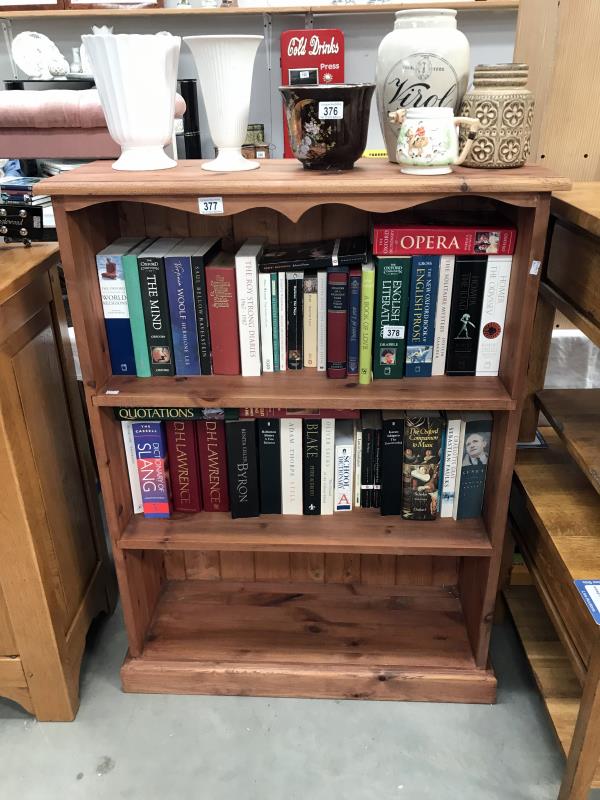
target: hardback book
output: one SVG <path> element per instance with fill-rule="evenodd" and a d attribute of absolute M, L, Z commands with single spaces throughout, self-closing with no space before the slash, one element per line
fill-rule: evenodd
<path fill-rule="evenodd" d="M 175 238 L 159 238 L 147 247 L 137 258 L 146 334 L 148 344 L 151 375 L 156 376 L 166 375 L 171 376 L 175 374 L 175 366 L 165 270 L 165 258 L 180 240 Z"/>
<path fill-rule="evenodd" d="M 353 503 L 354 439 L 353 423 L 351 421 L 337 419 L 335 425 L 335 462 L 334 495 L 334 512 L 351 511 Z"/>
<path fill-rule="evenodd" d="M 175 406 L 171 407 L 141 407 L 115 407 L 114 411 L 116 418 L 120 420 L 137 421 L 190 421 L 194 420 L 224 418 L 224 409 Z"/>
<path fill-rule="evenodd" d="M 197 238 L 198 246 L 192 257 L 192 268 L 194 291 L 200 366 L 201 374 L 205 375 L 212 374 L 212 356 L 208 310 L 208 299 L 206 282 L 205 267 L 219 251 L 221 246 L 221 240 L 213 237 Z"/>
<path fill-rule="evenodd" d="M 205 268 L 208 304 L 213 373 L 217 375 L 239 375 L 241 370 L 237 306 L 235 269 L 233 256 L 222 252 L 217 254 Z"/>
<path fill-rule="evenodd" d="M 421 226 L 403 225 L 390 226 L 384 223 L 376 223 L 373 227 L 373 254 L 378 255 L 411 255 L 417 253 L 432 255 L 513 255 L 516 239 L 516 232 L 515 228 L 498 226 L 494 229 L 475 226 L 456 227 L 432 225 Z"/>
<path fill-rule="evenodd" d="M 308 272 L 304 274 L 303 289 L 303 363 L 304 367 L 316 367 L 318 354 L 318 313 L 317 272 Z"/>
<path fill-rule="evenodd" d="M 327 365 L 327 272 L 323 270 L 317 272 L 317 370 L 325 372 Z"/>
<path fill-rule="evenodd" d="M 121 423 L 123 440 L 128 471 L 133 510 L 134 514 L 143 513 L 143 506 L 140 483 L 137 467 L 137 457 L 133 435 L 132 422 L 124 419 Z"/>
<path fill-rule="evenodd" d="M 432 520 L 437 517 L 438 507 L 438 494 L 443 421 L 439 412 L 427 411 L 411 411 L 406 414 L 404 433 L 404 450 L 402 474 L 402 517 L 406 519 L 419 520 Z"/>
<path fill-rule="evenodd" d="M 278 283 L 279 319 L 279 351 L 280 355 L 279 366 L 279 371 L 285 371 L 287 368 L 287 280 L 285 272 L 277 273 Z"/>
<path fill-rule="evenodd" d="M 487 469 L 490 453 L 493 420 L 490 412 L 471 412 L 462 415 L 465 425 L 463 447 L 459 455 L 461 459 L 461 470 L 456 517 L 457 520 L 479 517 L 481 513 L 484 495 Z"/>
<path fill-rule="evenodd" d="M 360 506 L 363 508 L 370 508 L 371 504 L 373 484 L 373 430 L 365 427 L 365 420 L 361 419 L 361 453 L 360 460 L 361 464 L 360 477 Z"/>
<path fill-rule="evenodd" d="M 361 501 L 362 481 L 362 432 L 361 421 L 357 420 L 354 426 L 354 497 L 353 504 L 356 509 L 362 507 Z"/>
<path fill-rule="evenodd" d="M 446 374 L 451 375 L 475 375 L 478 344 L 487 262 L 487 257 L 462 256 L 456 258 L 449 325 L 446 364 Z"/>
<path fill-rule="evenodd" d="M 259 479 L 260 495 L 260 508 L 261 514 L 282 514 L 281 475 L 281 454 L 280 421 L 276 419 L 257 419 L 256 423 L 258 446 Z"/>
<path fill-rule="evenodd" d="M 327 271 L 327 377 L 332 378 L 345 378 L 347 374 L 347 329 L 348 307 L 348 272 L 338 267 Z"/>
<path fill-rule="evenodd" d="M 321 509 L 321 420 L 302 420 L 303 454 L 303 515 L 320 515 Z"/>
<path fill-rule="evenodd" d="M 180 375 L 201 375 L 192 267 L 192 256 L 198 245 L 195 239 L 183 239 L 173 247 L 165 259 L 165 270 L 175 365 L 175 374 Z"/>
<path fill-rule="evenodd" d="M 361 412 L 361 425 L 363 436 L 361 480 L 361 506 L 366 508 L 379 507 L 381 484 L 381 465 L 380 461 L 381 455 L 381 415 L 379 411 L 373 410 L 369 410 Z"/>
<path fill-rule="evenodd" d="M 452 518 L 454 509 L 457 474 L 461 433 L 461 418 L 459 414 L 449 412 L 447 416 L 445 446 L 443 458 L 441 506 L 439 516 L 445 518 Z"/>
<path fill-rule="evenodd" d="M 272 306 L 271 281 L 272 275 L 260 273 L 258 277 L 259 303 L 260 337 L 260 359 L 263 372 L 275 372 L 274 361 L 273 321 Z"/>
<path fill-rule="evenodd" d="M 322 419 L 321 424 L 321 515 L 332 515 L 334 510 L 335 454 L 335 434 L 336 420 L 330 417 Z"/>
<path fill-rule="evenodd" d="M 258 286 L 258 264 L 264 245 L 264 240 L 256 238 L 247 240 L 237 252 L 235 256 L 235 264 L 236 286 L 241 372 L 242 376 L 260 376 L 261 368 L 260 320 Z"/>
<path fill-rule="evenodd" d="M 233 518 L 251 517 L 259 516 L 260 510 L 257 453 L 255 424 L 254 420 L 245 419 L 243 420 L 230 420 L 225 422 L 227 453 L 229 495 L 231 514 Z"/>
<path fill-rule="evenodd" d="M 512 256 L 488 256 L 487 266 L 482 308 L 475 374 L 479 376 L 498 376 L 500 360 L 512 264 Z"/>
<path fill-rule="evenodd" d="M 303 290 L 304 274 L 300 271 L 286 272 L 287 324 L 287 368 L 291 370 L 299 370 L 303 368 Z"/>
<path fill-rule="evenodd" d="M 136 373 L 138 377 L 150 377 L 151 373 L 148 344 L 146 333 L 137 260 L 137 256 L 152 243 L 153 239 L 144 239 L 122 257 L 122 266 L 125 283 L 129 313 Z"/>
<path fill-rule="evenodd" d="M 347 238 L 298 244 L 282 244 L 265 246 L 260 262 L 260 269 L 265 272 L 280 271 L 294 271 L 315 270 L 325 268 L 365 263 L 368 251 L 368 242 L 366 237 L 359 236 Z"/>
<path fill-rule="evenodd" d="M 352 420 L 360 418 L 360 411 L 353 409 L 322 409 L 300 408 L 238 408 L 239 418 L 278 418 L 323 419 L 329 417 Z"/>
<path fill-rule="evenodd" d="M 400 515 L 401 511 L 402 491 L 401 491 L 403 460 L 404 412 L 400 411 L 386 411 L 382 412 L 381 470 L 381 498 L 380 509 L 382 515 Z"/>
<path fill-rule="evenodd" d="M 377 412 L 378 418 L 378 424 L 374 431 L 373 458 L 373 489 L 371 501 L 371 507 L 379 509 L 381 504 L 382 470 L 382 425 L 380 412 Z"/>
<path fill-rule="evenodd" d="M 152 518 L 169 518 L 172 511 L 167 463 L 167 449 L 163 423 L 157 422 L 133 422 L 132 427 L 136 457 L 137 468 L 142 499 L 144 516 Z"/>
<path fill-rule="evenodd" d="M 412 257 L 411 272 L 411 281 L 406 346 L 406 359 L 405 376 L 410 377 L 431 377 L 433 355 L 434 333 L 439 277 L 439 256 L 426 256 L 418 255 Z"/>
<path fill-rule="evenodd" d="M 202 505 L 196 424 L 192 421 L 173 421 L 165 423 L 173 508 L 179 512 L 195 513 L 202 511 Z"/>
<path fill-rule="evenodd" d="M 359 384 L 369 384 L 372 380 L 373 332 L 373 328 L 375 293 L 375 268 L 372 262 L 362 266 L 360 316 L 359 363 Z"/>
<path fill-rule="evenodd" d="M 431 376 L 437 376 L 445 374 L 449 322 L 455 258 L 454 256 L 440 256 L 439 282 L 435 316 L 433 354 Z"/>
<path fill-rule="evenodd" d="M 348 280 L 348 317 L 347 340 L 347 375 L 358 375 L 359 367 L 359 348 L 360 326 L 360 305 L 362 274 L 362 268 L 359 266 L 350 269 Z"/>
<path fill-rule="evenodd" d="M 122 238 L 117 240 L 96 255 L 96 262 L 112 371 L 116 375 L 123 374 L 136 375 L 136 366 L 126 285 L 123 266 L 123 257 L 140 243 L 140 238 Z"/>
<path fill-rule="evenodd" d="M 303 511 L 303 496 L 302 485 L 303 481 L 302 458 L 302 420 L 298 418 L 280 419 L 281 456 L 281 477 L 282 513 L 290 515 L 301 515 Z"/>
<path fill-rule="evenodd" d="M 457 520 L 458 504 L 462 467 L 462 455 L 464 448 L 465 430 L 466 424 L 463 416 L 461 414 L 460 419 L 460 426 L 458 442 L 457 462 L 453 504 L 452 513 L 453 518 Z"/>
<path fill-rule="evenodd" d="M 402 378 L 404 369 L 411 263 L 410 257 L 375 258 L 376 281 L 375 300 L 375 315 L 373 339 L 373 378 Z"/>
<path fill-rule="evenodd" d="M 279 313 L 278 278 L 277 273 L 271 273 L 270 278 L 271 304 L 272 348 L 273 346 L 273 371 L 280 371 L 280 336 Z"/>
<path fill-rule="evenodd" d="M 222 512 L 229 511 L 229 499 L 226 450 L 225 424 L 223 420 L 215 419 L 201 420 L 196 423 L 203 506 L 205 511 L 214 512 Z"/>

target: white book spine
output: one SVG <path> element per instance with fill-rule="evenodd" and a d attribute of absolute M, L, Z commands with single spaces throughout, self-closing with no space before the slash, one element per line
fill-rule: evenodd
<path fill-rule="evenodd" d="M 302 419 L 282 419 L 280 432 L 281 438 L 281 474 L 282 514 L 302 515 L 303 511 L 302 482 Z"/>
<path fill-rule="evenodd" d="M 279 363 L 279 370 L 284 372 L 287 368 L 287 306 L 286 299 L 287 295 L 286 276 L 286 272 L 278 272 L 278 290 L 279 312 L 279 350 L 280 354 Z"/>
<path fill-rule="evenodd" d="M 440 256 L 440 269 L 438 293 L 436 310 L 432 371 L 432 376 L 443 375 L 445 371 L 449 320 L 454 269 L 455 256 Z"/>
<path fill-rule="evenodd" d="M 361 480 L 362 458 L 362 430 L 357 426 L 355 435 L 354 450 L 355 459 L 354 460 L 354 506 L 360 508 L 361 506 Z"/>
<path fill-rule="evenodd" d="M 121 423 L 124 446 L 126 457 L 133 508 L 135 514 L 143 513 L 143 504 L 138 472 L 132 425 L 132 421 L 122 420 Z"/>
<path fill-rule="evenodd" d="M 326 371 L 327 341 L 327 273 L 324 269 L 317 272 L 317 371 Z"/>
<path fill-rule="evenodd" d="M 263 372 L 274 372 L 273 349 L 272 313 L 271 304 L 271 275 L 267 273 L 259 273 L 258 279 L 259 283 L 260 328 L 261 354 L 262 368 Z"/>
<path fill-rule="evenodd" d="M 490 255 L 488 259 L 486 274 L 476 366 L 476 376 L 488 376 L 493 377 L 498 375 L 499 369 L 512 263 L 512 256 L 496 256 Z"/>
<path fill-rule="evenodd" d="M 459 440 L 458 445 L 458 453 L 453 505 L 452 517 L 456 520 L 457 518 L 458 503 L 459 499 L 461 478 L 462 466 L 462 456 L 464 445 L 466 423 L 464 419 L 461 419 Z"/>
<path fill-rule="evenodd" d="M 261 372 L 259 320 L 257 260 L 254 256 L 236 255 L 235 260 L 240 354 L 241 358 L 241 370 L 243 376 L 260 376 Z"/>
<path fill-rule="evenodd" d="M 458 461 L 459 445 L 461 425 L 461 421 L 460 417 L 449 417 L 447 421 L 446 436 L 443 470 L 442 491 L 442 498 L 440 508 L 440 517 L 451 518 L 453 514 L 455 492 Z"/>
<path fill-rule="evenodd" d="M 335 475 L 334 498 L 334 512 L 351 511 L 353 506 L 353 445 L 350 441 L 346 443 L 337 443 L 335 449 Z"/>
<path fill-rule="evenodd" d="M 335 471 L 334 467 L 335 455 L 335 419 L 328 418 L 322 420 L 321 433 L 321 515 L 333 515 L 334 490 L 334 481 Z"/>

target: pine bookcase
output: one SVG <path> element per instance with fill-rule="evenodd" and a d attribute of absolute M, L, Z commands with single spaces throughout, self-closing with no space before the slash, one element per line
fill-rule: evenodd
<path fill-rule="evenodd" d="M 108 163 L 97 162 L 42 182 L 36 191 L 52 197 L 128 636 L 129 651 L 120 674 L 125 691 L 480 702 L 494 702 L 497 683 L 487 660 L 538 281 L 531 262 L 542 259 L 552 191 L 568 188 L 569 183 L 536 166 L 507 171 L 458 169 L 451 175 L 426 178 L 401 175 L 398 167 L 379 160 L 363 160 L 347 173 L 312 173 L 293 161 L 271 160 L 252 173 L 215 174 L 201 170 L 199 162 L 181 162 L 173 170 L 142 173 L 116 173 Z M 475 215 L 482 209 L 499 212 L 516 224 L 518 232 L 499 378 L 384 379 L 363 387 L 350 380 L 331 380 L 310 370 L 251 378 L 212 376 L 138 379 L 111 374 L 94 254 L 120 235 L 220 235 L 231 249 L 249 236 L 263 236 L 272 242 L 306 241 L 368 232 L 371 212 L 415 212 L 432 217 L 442 208 Z M 488 410 L 494 413 L 494 432 L 482 518 L 465 521 L 410 522 L 365 511 L 319 519 L 285 516 L 235 520 L 226 515 L 204 513 L 158 521 L 133 515 L 121 429 L 113 407 L 144 405 L 218 407 L 293 407 Z M 223 197 L 224 215 L 200 215 L 199 197 Z"/>

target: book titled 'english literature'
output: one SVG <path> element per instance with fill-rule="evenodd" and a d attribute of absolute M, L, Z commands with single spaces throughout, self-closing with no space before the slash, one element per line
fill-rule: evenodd
<path fill-rule="evenodd" d="M 434 335 L 439 276 L 439 256 L 423 256 L 419 255 L 412 258 L 410 295 L 407 334 L 406 359 L 405 373 L 407 377 L 431 377 L 432 370 Z"/>
<path fill-rule="evenodd" d="M 304 419 L 302 423 L 303 441 L 303 514 L 308 515 L 319 515 L 321 511 L 321 421 Z"/>
<path fill-rule="evenodd" d="M 262 514 L 282 514 L 281 481 L 281 456 L 280 423 L 279 419 L 268 419 L 256 419 L 258 445 L 259 481 L 260 491 L 260 510 Z"/>
<path fill-rule="evenodd" d="M 487 262 L 487 257 L 462 256 L 456 258 L 449 325 L 446 364 L 446 374 L 451 375 L 475 375 L 482 308 Z"/>
<path fill-rule="evenodd" d="M 402 378 L 404 369 L 411 261 L 410 257 L 396 257 L 394 258 L 375 258 L 376 273 L 375 314 L 373 337 L 373 377 L 378 378 Z"/>
<path fill-rule="evenodd" d="M 217 375 L 240 375 L 240 356 L 235 268 L 233 263 L 234 257 L 225 253 L 219 253 L 205 268 L 212 356 L 213 373 Z"/>
<path fill-rule="evenodd" d="M 457 227 L 430 225 L 425 226 L 399 225 L 388 225 L 384 223 L 376 223 L 373 228 L 373 254 L 378 255 L 411 255 L 416 253 L 432 255 L 486 255 L 490 254 L 511 255 L 514 251 L 516 239 L 516 229 L 509 227 L 483 227 L 473 226 Z"/>
<path fill-rule="evenodd" d="M 235 420 L 225 422 L 226 433 L 229 493 L 232 518 L 253 517 L 260 515 L 256 438 L 254 420 Z"/>
<path fill-rule="evenodd" d="M 196 427 L 194 421 L 175 421 L 165 423 L 173 507 L 175 511 L 191 513 L 201 512 L 202 508 Z"/>
<path fill-rule="evenodd" d="M 199 420 L 196 424 L 203 505 L 205 511 L 211 511 L 220 512 L 229 510 L 229 502 L 225 430 L 225 424 L 223 420 L 212 419 L 214 420 Z"/>
<path fill-rule="evenodd" d="M 144 516 L 154 518 L 169 518 L 172 510 L 171 505 L 167 466 L 167 451 L 164 427 L 161 422 L 133 422 L 132 427 L 136 457 L 137 468 L 142 499 Z"/>

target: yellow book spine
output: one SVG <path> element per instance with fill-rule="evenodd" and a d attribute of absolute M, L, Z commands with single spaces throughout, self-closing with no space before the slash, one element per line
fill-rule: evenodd
<path fill-rule="evenodd" d="M 360 339 L 359 356 L 359 384 L 369 384 L 372 380 L 372 350 L 375 283 L 375 269 L 373 264 L 365 264 L 362 269 L 361 297 Z"/>

